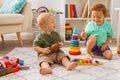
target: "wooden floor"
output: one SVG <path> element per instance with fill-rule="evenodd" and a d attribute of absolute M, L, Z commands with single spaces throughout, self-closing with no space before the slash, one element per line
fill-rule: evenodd
<path fill-rule="evenodd" d="M 0 56 L 3 56 L 9 52 L 16 47 L 20 47 L 18 41 L 19 40 L 6 40 L 3 44 L 0 40 Z M 32 47 L 32 42 L 34 41 L 30 40 L 23 40 L 23 42 L 24 46 L 22 47 Z"/>

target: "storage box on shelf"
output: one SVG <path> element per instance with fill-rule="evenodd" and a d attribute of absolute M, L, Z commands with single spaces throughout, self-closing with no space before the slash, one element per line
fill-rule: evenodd
<path fill-rule="evenodd" d="M 90 17 L 90 8 L 93 4 L 97 3 L 101 3 L 105 5 L 108 11 L 108 15 L 106 19 L 107 20 L 110 22 L 111 22 L 111 4 L 112 0 L 66 0 L 64 1 L 65 5 L 64 3 L 65 9 L 64 13 L 65 17 L 64 20 L 65 18 L 65 24 L 68 23 L 69 23 L 70 27 L 72 28 L 77 27 L 79 31 L 80 34 L 81 32 L 85 27 L 87 23 L 91 20 L 92 20 Z M 66 39 L 66 32 L 65 34 L 66 30 L 66 25 L 64 28 L 64 42 L 70 42 L 70 40 Z"/>

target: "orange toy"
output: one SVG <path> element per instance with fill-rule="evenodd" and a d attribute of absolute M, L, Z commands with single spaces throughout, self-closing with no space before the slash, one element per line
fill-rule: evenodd
<path fill-rule="evenodd" d="M 73 61 L 78 63 L 79 65 L 88 66 L 98 66 L 103 64 L 103 63 L 97 60 L 92 60 L 80 59 L 74 59 Z"/>

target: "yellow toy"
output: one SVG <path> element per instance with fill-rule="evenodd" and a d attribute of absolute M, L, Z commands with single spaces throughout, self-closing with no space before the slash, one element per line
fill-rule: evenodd
<path fill-rule="evenodd" d="M 73 61 L 78 63 L 78 65 L 89 66 L 98 66 L 103 64 L 103 63 L 97 60 L 92 60 L 80 59 L 74 59 Z"/>

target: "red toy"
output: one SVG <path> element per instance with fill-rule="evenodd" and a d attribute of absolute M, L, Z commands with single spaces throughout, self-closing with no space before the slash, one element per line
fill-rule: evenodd
<path fill-rule="evenodd" d="M 13 58 L 9 59 L 9 57 L 5 57 L 1 59 L 0 60 L 0 76 L 1 76 L 11 73 L 18 72 L 20 70 L 25 70 L 29 69 L 29 66 L 24 66 L 24 60 L 22 60 L 18 58 Z"/>

